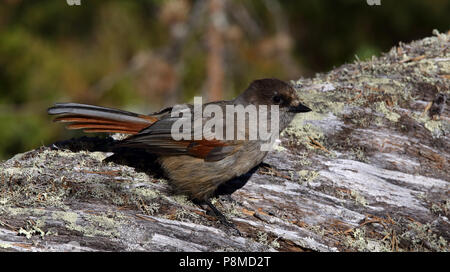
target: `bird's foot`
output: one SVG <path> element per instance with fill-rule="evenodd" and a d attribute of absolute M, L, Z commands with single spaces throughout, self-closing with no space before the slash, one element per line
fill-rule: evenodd
<path fill-rule="evenodd" d="M 242 234 L 239 230 L 234 223 L 230 222 L 223 213 L 218 210 L 209 200 L 204 200 L 202 201 L 197 201 L 196 205 L 197 204 L 200 206 L 205 209 L 207 207 L 210 209 L 209 213 L 211 213 L 224 225 L 229 228 L 233 229 L 236 233 L 237 235 L 242 236 Z"/>
<path fill-rule="evenodd" d="M 229 194 L 225 195 L 221 195 L 218 197 L 221 202 L 227 202 L 233 205 L 242 206 L 244 206 L 243 203 L 240 202 L 236 200 Z"/>

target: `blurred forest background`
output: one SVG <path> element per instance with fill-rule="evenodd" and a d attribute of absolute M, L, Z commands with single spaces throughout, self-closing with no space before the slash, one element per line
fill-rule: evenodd
<path fill-rule="evenodd" d="M 147 113 L 176 102 L 188 102 L 196 95 L 203 95 L 204 100 L 230 99 L 245 89 L 251 80 L 266 77 L 276 77 L 286 80 L 296 79 L 327 71 L 346 62 L 353 62 L 356 55 L 361 60 L 388 50 L 400 41 L 407 42 L 429 36 L 434 28 L 446 33 L 450 25 L 450 0 L 381 0 L 381 6 L 369 6 L 366 0 L 317 0 L 295 1 L 257 0 L 240 1 L 234 0 L 140 0 L 129 1 L 107 0 L 81 0 L 81 6 L 69 6 L 65 0 L 0 0 L 0 160 L 8 158 L 13 154 L 81 134 L 64 130 L 62 125 L 53 124 L 45 110 L 55 102 L 72 102 L 89 103 Z"/>

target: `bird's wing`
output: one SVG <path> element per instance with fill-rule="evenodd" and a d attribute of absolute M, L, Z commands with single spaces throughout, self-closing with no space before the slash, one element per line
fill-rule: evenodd
<path fill-rule="evenodd" d="M 131 134 L 132 136 L 116 143 L 114 147 L 132 147 L 143 148 L 152 153 L 163 155 L 177 154 L 182 155 L 187 155 L 202 158 L 208 161 L 215 161 L 220 160 L 238 150 L 240 145 L 238 141 L 224 141 L 214 135 L 205 135 L 202 128 L 208 118 L 202 118 L 201 122 L 195 122 L 193 113 L 190 120 L 194 123 L 202 126 L 196 130 L 193 124 L 189 132 L 192 140 L 175 140 L 172 136 L 172 126 L 184 116 L 182 115 L 172 117 L 173 107 L 167 108 L 149 115 L 143 115 L 121 110 L 90 105 L 71 103 L 60 103 L 48 109 L 48 113 L 52 115 L 60 115 L 54 121 L 67 123 L 67 129 L 82 129 L 86 132 L 101 132 L 112 133 L 116 132 L 120 133 Z M 193 137 L 195 132 L 202 132 L 202 135 L 198 139 Z M 192 105 L 185 105 L 184 109 L 193 110 Z"/>
<path fill-rule="evenodd" d="M 163 155 L 188 155 L 205 159 L 205 161 L 216 161 L 221 160 L 227 156 L 237 151 L 241 146 L 242 141 L 236 141 L 218 140 L 222 137 L 217 137 L 214 132 L 203 131 L 203 127 L 210 118 L 203 117 L 200 122 L 195 122 L 192 114 L 189 119 L 183 119 L 187 122 L 191 123 L 189 132 L 187 133 L 191 137 L 178 140 L 174 139 L 172 129 L 176 122 L 180 122 L 183 117 L 179 116 L 172 117 L 168 111 L 162 118 L 138 133 L 117 143 L 117 147 L 132 147 L 143 148 L 152 153 Z M 189 110 L 193 109 L 189 106 Z"/>

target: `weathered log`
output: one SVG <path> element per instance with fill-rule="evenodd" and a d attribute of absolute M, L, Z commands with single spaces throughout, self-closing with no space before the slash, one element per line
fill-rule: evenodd
<path fill-rule="evenodd" d="M 293 82 L 304 101 L 314 111 L 297 117 L 291 126 L 283 132 L 281 145 L 266 158 L 265 163 L 243 188 L 233 194 L 233 200 L 215 199 L 216 206 L 240 229 L 241 237 L 181 195 L 173 195 L 168 184 L 143 158 L 105 158 L 111 154 L 93 151 L 95 146 L 111 139 L 85 137 L 57 143 L 18 155 L 0 164 L 0 250 L 11 251 L 310 251 L 448 251 L 450 232 L 448 216 L 450 208 L 449 191 L 449 119 L 448 100 L 450 81 L 449 35 L 435 32 L 434 36 L 407 44 L 401 43 L 380 57 L 341 66 L 328 73 Z"/>

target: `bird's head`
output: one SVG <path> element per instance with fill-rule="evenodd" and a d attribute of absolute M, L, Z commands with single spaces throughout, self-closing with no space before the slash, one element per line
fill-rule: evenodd
<path fill-rule="evenodd" d="M 303 104 L 298 94 L 291 85 L 283 81 L 276 79 L 260 79 L 252 82 L 246 90 L 234 100 L 238 103 L 245 105 L 253 104 L 257 106 L 266 105 L 270 108 L 271 105 L 278 105 L 279 109 L 280 124 L 279 127 L 281 132 L 292 120 L 297 113 L 311 112 L 310 108 Z"/>

